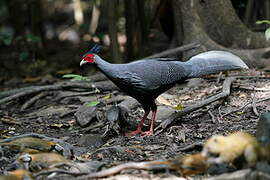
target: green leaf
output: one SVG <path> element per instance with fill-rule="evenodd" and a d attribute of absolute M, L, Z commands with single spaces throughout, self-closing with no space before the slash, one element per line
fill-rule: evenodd
<path fill-rule="evenodd" d="M 270 39 L 270 28 L 268 28 L 265 32 L 265 37 L 267 41 Z"/>
<path fill-rule="evenodd" d="M 96 106 L 101 102 L 97 101 L 92 101 L 90 102 L 85 104 L 85 106 L 90 107 Z"/>
<path fill-rule="evenodd" d="M 72 74 L 66 74 L 61 77 L 63 78 L 71 78 L 73 80 L 87 80 L 87 77 L 81 76 L 82 75 Z"/>
<path fill-rule="evenodd" d="M 257 22 L 256 20 L 256 24 L 270 24 L 270 20 L 258 20 Z"/>
<path fill-rule="evenodd" d="M 23 61 L 29 58 L 30 55 L 29 52 L 24 51 L 25 52 L 21 52 L 19 55 L 19 60 L 22 61 Z"/>
<path fill-rule="evenodd" d="M 26 35 L 26 37 L 27 41 L 36 42 L 40 42 L 41 40 L 42 39 L 38 36 L 31 34 L 30 34 Z"/>
<path fill-rule="evenodd" d="M 101 98 L 104 100 L 110 99 L 112 97 L 111 94 L 109 94 L 107 95 Z"/>
<path fill-rule="evenodd" d="M 13 34 L 9 32 L 0 32 L 0 41 L 1 41 L 7 46 L 11 45 L 13 38 Z"/>

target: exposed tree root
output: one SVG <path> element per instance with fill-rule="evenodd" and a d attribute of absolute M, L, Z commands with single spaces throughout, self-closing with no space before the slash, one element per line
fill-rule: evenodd
<path fill-rule="evenodd" d="M 204 28 L 204 25 L 201 19 L 196 6 L 199 1 L 174 1 L 174 5 L 175 11 L 176 21 L 179 20 L 179 22 L 176 22 L 176 32 L 181 32 L 182 27 L 184 30 L 185 38 L 183 43 L 183 39 L 179 39 L 181 34 L 177 36 L 178 38 L 177 40 L 180 45 L 182 43 L 187 44 L 191 42 L 198 41 L 201 45 L 200 47 L 183 53 L 186 60 L 189 57 L 197 54 L 204 51 L 211 50 L 223 50 L 231 52 L 241 57 L 249 67 L 264 67 L 269 66 L 269 61 L 270 47 L 254 49 L 236 49 L 225 47 L 219 44 L 209 37 Z M 183 22 L 180 21 L 181 18 L 177 18 L 182 16 Z"/>
<path fill-rule="evenodd" d="M 9 94 L 9 96 L 4 98 L 0 100 L 0 104 L 6 103 L 13 100 L 26 96 L 38 93 L 45 91 L 49 91 L 68 90 L 73 90 L 75 91 L 76 89 L 83 90 L 90 90 L 97 89 L 107 91 L 105 90 L 110 90 L 117 89 L 117 87 L 110 81 L 104 81 L 93 83 L 88 82 L 84 81 L 80 81 L 76 82 L 69 81 L 61 84 L 51 85 L 37 86 L 33 86 L 26 88 L 18 89 Z M 2 96 L 0 92 L 0 97 Z M 3 93 L 7 94 L 6 92 Z"/>
<path fill-rule="evenodd" d="M 197 48 L 201 45 L 197 42 L 192 42 L 194 43 L 189 43 L 189 44 L 178 47 L 177 48 L 169 49 L 159 53 L 146 57 L 143 59 L 148 59 L 161 57 L 165 57 L 176 54 L 180 52 L 186 51 L 196 48 Z"/>

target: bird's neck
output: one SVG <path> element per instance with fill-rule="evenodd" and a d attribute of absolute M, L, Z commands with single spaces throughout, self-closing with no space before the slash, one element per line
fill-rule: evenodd
<path fill-rule="evenodd" d="M 113 71 L 114 67 L 113 68 L 114 64 L 112 64 L 104 60 L 100 57 L 98 57 L 100 56 L 96 57 L 96 65 L 100 71 L 106 75 L 112 76 L 111 75 L 111 73 L 115 72 Z"/>

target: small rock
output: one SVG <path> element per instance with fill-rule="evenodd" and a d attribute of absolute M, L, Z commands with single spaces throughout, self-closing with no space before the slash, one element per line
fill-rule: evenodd
<path fill-rule="evenodd" d="M 121 131 L 124 126 L 128 125 L 127 120 L 126 122 L 128 115 L 128 111 L 125 107 L 121 106 L 117 106 L 115 105 L 111 107 L 106 111 L 106 124 L 108 127 L 105 133 L 104 134 L 105 137 L 107 133 L 112 130 L 118 135 L 119 135 Z"/>
<path fill-rule="evenodd" d="M 259 142 L 264 145 L 269 145 L 270 143 L 270 112 L 265 112 L 267 113 L 263 113 L 260 117 L 259 122 L 258 120 L 257 127 L 256 136 Z"/>
<path fill-rule="evenodd" d="M 158 106 L 157 115 L 156 115 L 158 118 L 158 120 L 166 120 L 169 116 L 175 112 L 175 109 L 172 108 L 168 106 Z M 151 112 L 149 116 L 147 117 L 150 118 L 151 118 L 152 114 L 151 116 Z"/>
<path fill-rule="evenodd" d="M 78 143 L 79 145 L 84 146 L 95 148 L 96 148 L 104 144 L 104 142 L 102 136 L 101 136 L 97 134 L 93 135 L 94 134 L 87 134 L 89 135 L 85 135 L 81 137 Z"/>
<path fill-rule="evenodd" d="M 131 97 L 127 97 L 125 100 L 118 104 L 118 106 L 120 106 L 124 107 L 129 111 L 134 108 L 136 108 L 139 104 L 137 100 Z"/>
<path fill-rule="evenodd" d="M 84 127 L 88 125 L 90 123 L 94 121 L 94 119 L 96 119 L 97 108 L 93 106 L 89 107 L 90 106 L 81 106 L 81 108 L 80 106 L 75 114 L 74 114 L 77 121 L 80 126 Z"/>

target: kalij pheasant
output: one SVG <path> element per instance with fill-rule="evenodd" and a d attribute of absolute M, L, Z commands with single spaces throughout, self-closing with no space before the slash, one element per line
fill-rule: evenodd
<path fill-rule="evenodd" d="M 191 58 L 185 62 L 181 62 L 177 59 L 162 58 L 148 59 L 140 60 L 125 64 L 112 64 L 107 62 L 97 55 L 92 49 L 83 56 L 80 66 L 87 63 L 93 64 L 123 91 L 138 101 L 142 105 L 145 112 L 136 130 L 127 134 L 130 135 L 135 135 L 140 133 L 143 135 L 153 135 L 154 129 L 154 123 L 156 116 L 157 107 L 155 103 L 155 100 L 158 96 L 172 87 L 177 83 L 182 82 L 190 78 L 195 78 L 210 74 L 228 70 L 243 69 L 248 69 L 248 66 L 237 56 L 229 52 L 223 51 L 210 51 L 201 53 Z M 152 117 L 150 125 L 150 130 L 143 132 L 142 127 L 151 109 L 152 113 Z"/>

